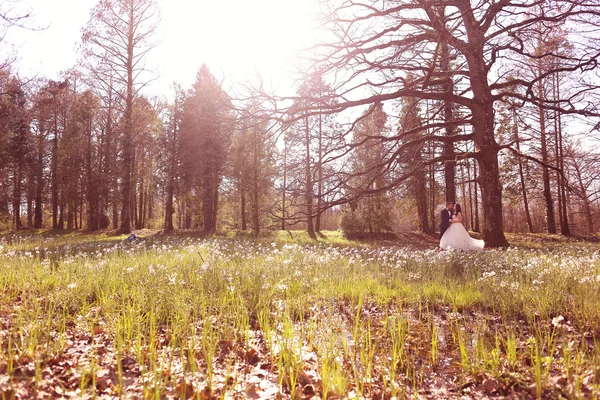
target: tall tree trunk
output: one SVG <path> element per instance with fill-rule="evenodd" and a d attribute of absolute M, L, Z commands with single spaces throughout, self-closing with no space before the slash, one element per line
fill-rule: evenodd
<path fill-rule="evenodd" d="M 252 209 L 252 228 L 255 234 L 258 234 L 260 230 L 260 220 L 259 197 L 259 187 L 258 183 L 257 170 L 255 169 L 253 180 L 253 191 L 252 196 L 253 194 Z M 257 165 L 254 167 L 257 168 Z M 256 159 L 255 162 L 256 164 Z"/>
<path fill-rule="evenodd" d="M 146 186 L 142 188 L 143 192 L 143 206 L 141 214 L 141 227 L 142 229 L 147 227 L 147 215 L 148 211 L 149 195 L 149 190 Z"/>
<path fill-rule="evenodd" d="M 171 231 L 174 229 L 173 220 L 173 215 L 175 211 L 174 208 L 174 178 L 173 174 L 169 173 L 167 188 L 166 203 L 165 208 L 165 212 L 164 231 Z"/>
<path fill-rule="evenodd" d="M 259 178 L 259 160 L 260 156 L 259 141 L 259 128 L 255 125 L 252 129 L 253 134 L 252 141 L 252 172 L 251 176 L 252 182 L 252 228 L 255 235 L 258 235 L 260 230 L 260 206 L 259 201 L 260 201 Z"/>
<path fill-rule="evenodd" d="M 428 232 L 433 232 L 435 229 L 435 222 L 436 212 L 435 208 L 436 202 L 436 193 L 435 166 L 430 163 L 428 176 L 429 180 L 429 218 L 431 226 L 429 228 Z M 428 142 L 428 150 L 429 158 L 435 157 L 434 151 L 434 147 L 432 143 Z M 427 102 L 427 120 L 429 120 L 429 106 Z M 429 132 L 426 133 L 429 135 Z"/>
<path fill-rule="evenodd" d="M 216 177 L 217 171 L 206 173 L 206 182 L 204 187 L 203 202 L 203 213 L 204 217 L 203 226 L 204 233 L 209 234 L 214 233 L 215 229 L 215 214 L 214 216 L 215 206 L 214 202 L 215 198 L 215 193 Z"/>
<path fill-rule="evenodd" d="M 475 137 L 475 142 L 480 173 L 479 180 L 482 191 L 483 223 L 483 237 L 488 247 L 504 247 L 509 246 L 504 234 L 502 200 L 502 188 L 499 171 L 498 154 L 500 147 L 495 139 L 493 103 L 491 97 L 483 96 L 487 101 L 472 106 L 473 116 L 473 129 Z M 478 82 L 486 82 L 484 79 Z"/>
<path fill-rule="evenodd" d="M 313 194 L 313 188 L 310 164 L 310 145 L 309 122 L 308 115 L 305 119 L 305 149 L 306 153 L 305 166 L 305 199 L 306 205 L 307 227 L 307 231 L 308 235 L 312 238 L 316 238 L 313 223 L 313 212 L 312 208 Z"/>
<path fill-rule="evenodd" d="M 446 202 L 456 202 L 455 172 L 456 163 L 454 160 L 455 156 L 454 143 L 447 139 L 443 144 L 443 155 L 451 159 L 444 162 L 444 173 Z M 447 95 L 452 95 L 454 90 L 454 85 L 450 73 L 450 58 L 449 47 L 446 41 L 442 39 L 440 45 L 440 68 L 444 78 L 443 90 Z M 446 123 L 445 134 L 449 138 L 454 135 L 454 128 L 451 124 L 453 117 L 452 103 L 449 101 L 444 101 L 443 110 L 444 108 L 444 122 Z M 445 25 L 445 8 L 441 6 L 441 19 Z"/>
<path fill-rule="evenodd" d="M 165 214 L 164 229 L 171 232 L 174 228 L 173 223 L 173 214 L 175 213 L 174 204 L 175 179 L 177 164 L 178 138 L 178 122 L 179 108 L 180 106 L 178 93 L 177 91 L 173 107 L 172 134 L 170 145 L 170 162 L 168 175 L 167 194 L 165 210 Z"/>
<path fill-rule="evenodd" d="M 65 202 L 64 195 L 60 197 L 59 208 L 59 215 L 57 229 L 62 230 L 64 229 L 65 220 L 66 206 Z"/>
<path fill-rule="evenodd" d="M 529 208 L 529 204 L 528 199 L 525 181 L 523 167 L 523 163 L 522 159 L 518 156 L 518 167 L 519 171 L 520 183 L 524 206 L 526 216 L 526 220 L 529 232 L 532 233 L 534 232 L 532 220 Z M 520 143 L 518 122 L 516 109 L 514 108 L 512 109 L 513 117 L 513 121 L 514 137 L 516 145 L 516 150 L 520 155 Z"/>
<path fill-rule="evenodd" d="M 154 211 L 154 198 L 155 194 L 153 189 L 149 187 L 147 197 L 147 217 L 148 221 L 149 221 L 153 220 L 154 216 L 153 217 Z"/>
<path fill-rule="evenodd" d="M 112 229 L 118 229 L 118 214 L 115 218 L 114 212 L 116 211 L 115 181 L 114 176 L 116 169 L 116 162 L 114 154 L 116 153 L 116 141 L 114 137 L 112 120 L 113 108 L 112 77 L 111 75 L 106 108 L 106 118 L 104 147 L 101 159 L 103 163 L 101 170 L 102 171 L 100 199 L 102 203 L 101 210 L 102 219 L 101 226 L 102 229 L 108 228 L 110 221 L 110 217 L 112 214 Z"/>
<path fill-rule="evenodd" d="M 99 208 L 98 183 L 95 178 L 95 174 L 92 163 L 92 154 L 93 150 L 92 141 L 92 121 L 90 117 L 87 129 L 88 131 L 86 155 L 85 164 L 86 162 L 87 182 L 87 198 L 88 202 L 87 217 L 87 229 L 93 231 L 97 230 L 99 227 Z"/>
<path fill-rule="evenodd" d="M 21 193 L 22 173 L 22 169 L 20 161 L 14 170 L 13 179 L 14 179 L 13 186 L 13 214 L 14 228 L 18 230 L 22 228 L 21 215 Z"/>
<path fill-rule="evenodd" d="M 284 230 L 286 229 L 286 202 L 287 180 L 287 142 L 285 132 L 284 135 L 284 141 L 283 164 L 283 176 L 282 199 L 282 212 L 281 229 Z"/>
<path fill-rule="evenodd" d="M 144 179 L 143 172 L 142 170 L 140 176 L 139 191 L 138 208 L 135 225 L 138 230 L 143 228 L 143 212 L 144 214 L 143 208 L 145 200 Z"/>
<path fill-rule="evenodd" d="M 43 218 L 43 205 L 44 183 L 44 167 L 45 145 L 45 124 L 40 123 L 39 130 L 39 134 L 37 144 L 37 158 L 35 162 L 35 171 L 34 175 L 35 185 L 34 225 L 32 226 L 36 229 L 42 228 Z"/>
<path fill-rule="evenodd" d="M 133 57 L 134 45 L 133 41 L 134 33 L 134 12 L 133 7 L 130 7 L 128 25 L 129 23 L 126 66 L 127 75 L 126 94 L 126 100 L 124 118 L 123 147 L 123 165 L 122 188 L 122 201 L 120 233 L 126 234 L 131 232 L 131 197 L 132 157 L 133 145 L 132 141 L 133 119 Z"/>
<path fill-rule="evenodd" d="M 466 202 L 467 194 L 466 187 L 464 167 L 464 163 L 461 162 L 459 167 L 461 178 L 461 196 L 463 203 L 463 210 L 464 208 L 463 216 L 465 217 L 463 222 L 465 229 L 470 230 L 470 226 L 471 222 L 470 218 L 466 218 L 467 214 L 467 210 L 468 210 Z"/>
<path fill-rule="evenodd" d="M 477 161 L 479 165 L 479 181 L 482 191 L 483 225 L 483 237 L 488 247 L 506 247 L 508 243 L 504 235 L 502 197 L 502 186 L 500 180 L 498 157 L 500 147 L 495 139 L 494 118 L 494 97 L 488 82 L 488 71 L 484 61 L 485 59 L 483 46 L 485 33 L 468 10 L 468 3 L 458 3 L 459 10 L 466 13 L 465 24 L 471 49 L 465 56 L 469 71 L 469 77 L 473 95 L 473 101 L 468 106 L 472 113 L 472 124 Z"/>
<path fill-rule="evenodd" d="M 212 220 L 211 233 L 216 232 L 217 228 L 217 220 L 219 200 L 219 189 L 220 183 L 219 170 L 215 168 L 214 173 L 214 183 L 212 205 L 213 205 L 212 212 Z"/>
<path fill-rule="evenodd" d="M 80 192 L 81 194 L 79 197 L 79 223 L 78 227 L 75 228 L 77 229 L 82 229 L 83 227 L 83 219 L 84 199 L 83 195 L 84 191 L 84 183 L 82 180 L 81 184 L 81 188 Z"/>
<path fill-rule="evenodd" d="M 561 234 L 567 236 L 571 235 L 567 210 L 566 191 L 567 182 L 563 178 L 565 169 L 564 168 L 564 153 L 562 137 L 562 124 L 560 112 L 554 110 L 554 117 L 555 139 L 555 154 L 558 171 L 557 172 L 558 204 L 561 229 Z M 554 99 L 560 99 L 560 88 L 559 73 L 557 72 L 552 75 L 553 79 L 553 91 Z"/>
<path fill-rule="evenodd" d="M 472 178 L 471 173 L 471 160 L 467 158 L 467 172 L 468 188 L 469 214 L 469 218 L 471 230 L 473 230 L 474 229 L 473 224 L 474 219 L 473 196 L 472 186 L 473 186 Z"/>
<path fill-rule="evenodd" d="M 212 220 L 213 216 L 212 214 L 213 208 L 212 201 L 213 197 L 212 188 L 212 182 L 208 183 L 205 191 L 203 208 L 204 212 L 204 231 L 207 235 L 212 233 Z M 207 178 L 212 180 L 211 175 Z"/>
<path fill-rule="evenodd" d="M 427 200 L 426 175 L 425 170 L 419 168 L 419 170 L 413 179 L 415 183 L 416 188 L 415 193 L 415 197 L 417 208 L 417 212 L 419 224 L 419 230 L 426 233 L 430 232 L 429 226 L 428 209 L 427 204 Z M 416 161 L 417 163 L 421 163 L 421 155 L 419 151 L 418 159 Z"/>
<path fill-rule="evenodd" d="M 545 108 L 543 104 L 545 97 L 544 95 L 543 80 L 538 81 L 539 115 L 540 134 L 541 154 L 541 158 L 544 165 L 542 167 L 543 189 L 543 195 L 545 202 L 546 213 L 547 233 L 556 234 L 554 208 L 550 184 L 550 177 L 549 170 L 547 166 L 548 162 L 547 140 L 545 116 Z M 543 71 L 541 57 L 538 61 L 538 73 L 541 75 Z M 539 44 L 541 47 L 541 40 Z"/>
<path fill-rule="evenodd" d="M 33 223 L 33 206 L 35 194 L 35 171 L 33 167 L 29 167 L 29 172 L 27 182 L 27 224 L 28 228 L 33 228 L 34 224 Z"/>
<path fill-rule="evenodd" d="M 58 164 L 58 160 L 59 156 L 58 151 L 58 111 L 55 105 L 54 114 L 54 136 L 52 142 L 51 174 L 51 185 L 52 187 L 51 192 L 52 214 L 52 228 L 56 229 L 59 228 L 58 213 L 59 215 L 59 187 Z M 53 101 L 56 102 L 56 95 Z"/>
<path fill-rule="evenodd" d="M 587 191 L 585 186 L 583 182 L 582 173 L 580 168 L 576 160 L 574 160 L 574 167 L 575 173 L 579 187 L 579 191 L 581 192 L 581 197 L 584 203 L 584 215 L 585 215 L 588 232 L 588 234 L 594 234 L 594 225 L 590 199 L 587 195 Z"/>
<path fill-rule="evenodd" d="M 242 177 L 242 181 L 240 185 L 240 210 L 241 224 L 241 228 L 242 232 L 247 230 L 246 209 L 246 200 L 245 185 L 245 181 Z"/>
<path fill-rule="evenodd" d="M 321 229 L 321 215 L 323 206 L 322 195 L 323 182 L 322 151 L 322 114 L 319 112 L 318 154 L 317 169 L 318 176 L 317 189 L 317 206 L 315 224 L 315 231 L 319 232 Z M 319 93 L 319 100 L 321 97 L 321 93 Z"/>
<path fill-rule="evenodd" d="M 138 202 L 138 196 L 137 183 L 135 182 L 135 178 L 131 180 L 133 181 L 132 187 L 131 204 L 132 228 L 134 229 L 138 229 L 137 227 L 139 223 L 138 216 L 138 206 L 137 208 Z"/>
<path fill-rule="evenodd" d="M 478 182 L 477 161 L 476 163 L 476 159 L 473 165 L 474 181 L 474 205 L 475 211 L 474 220 L 475 222 L 473 230 L 476 232 L 480 232 L 479 205 L 479 192 L 480 188 Z"/>

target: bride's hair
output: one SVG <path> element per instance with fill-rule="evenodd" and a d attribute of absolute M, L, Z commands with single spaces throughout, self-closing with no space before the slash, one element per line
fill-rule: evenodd
<path fill-rule="evenodd" d="M 455 214 L 456 216 L 459 213 L 461 213 L 461 209 L 460 204 L 455 204 L 454 208 Z"/>

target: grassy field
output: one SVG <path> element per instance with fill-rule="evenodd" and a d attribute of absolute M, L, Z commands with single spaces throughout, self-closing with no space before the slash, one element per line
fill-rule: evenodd
<path fill-rule="evenodd" d="M 345 241 L 338 232 L 328 232 L 316 243 L 300 232 L 281 232 L 258 239 L 233 235 L 208 239 L 182 234 L 168 236 L 141 231 L 142 239 L 127 243 L 124 236 L 79 233 L 21 232 L 0 235 L 0 393 L 3 398 L 211 398 L 375 399 L 406 398 L 599 398 L 600 390 L 600 246 L 597 242 L 572 240 L 546 235 L 508 236 L 514 248 L 476 252 L 438 251 L 435 237 L 405 233 L 399 240 L 362 243 Z"/>

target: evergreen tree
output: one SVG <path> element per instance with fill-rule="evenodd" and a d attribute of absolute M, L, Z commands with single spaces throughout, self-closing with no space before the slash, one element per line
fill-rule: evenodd
<path fill-rule="evenodd" d="M 181 128 L 182 168 L 186 191 L 196 201 L 202 216 L 201 220 L 204 232 L 208 234 L 215 232 L 217 225 L 217 216 L 220 185 L 230 145 L 233 128 L 233 119 L 229 100 L 216 79 L 210 72 L 207 66 L 203 65 L 197 73 L 195 82 L 192 87 L 184 104 Z"/>

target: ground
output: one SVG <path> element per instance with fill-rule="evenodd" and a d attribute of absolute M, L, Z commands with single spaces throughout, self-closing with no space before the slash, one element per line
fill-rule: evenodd
<path fill-rule="evenodd" d="M 600 394 L 600 248 L 597 238 L 564 238 L 557 235 L 508 235 L 511 248 L 469 252 L 438 251 L 436 236 L 411 233 L 359 242 L 345 240 L 339 232 L 325 232 L 315 242 L 302 232 L 278 232 L 255 238 L 236 232 L 205 239 L 189 231 L 170 234 L 147 230 L 136 232 L 138 238 L 129 242 L 124 236 L 70 232 L 32 231 L 8 232 L 0 237 L 0 392 L 3 398 L 293 398 L 297 399 L 486 398 L 597 398 Z"/>

